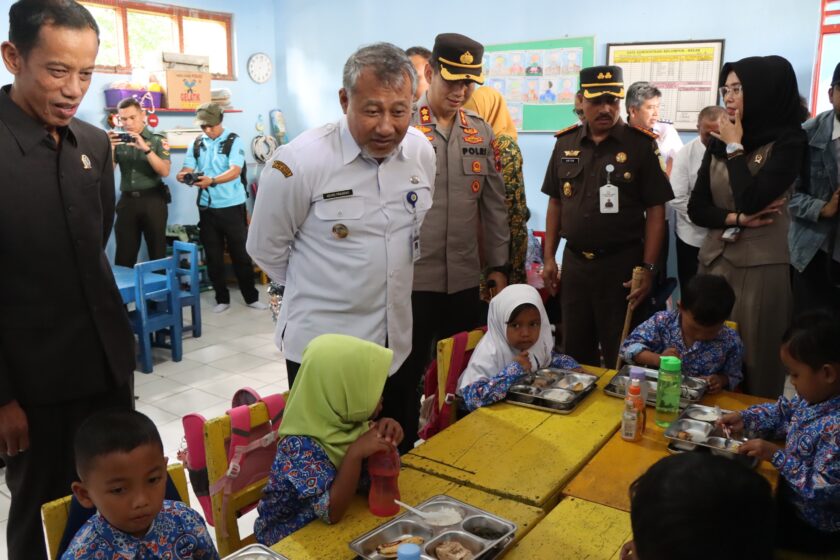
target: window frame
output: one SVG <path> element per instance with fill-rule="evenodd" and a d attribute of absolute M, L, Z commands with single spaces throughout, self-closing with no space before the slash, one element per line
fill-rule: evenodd
<path fill-rule="evenodd" d="M 218 80 L 237 80 L 233 56 L 233 14 L 196 9 L 164 4 L 156 4 L 133 0 L 81 0 L 82 4 L 112 9 L 116 10 L 116 15 L 119 21 L 122 32 L 122 37 L 118 38 L 125 56 L 125 64 L 111 65 L 95 65 L 96 72 L 120 74 L 130 74 L 132 70 L 128 33 L 128 11 L 135 11 L 168 16 L 176 21 L 178 32 L 179 52 L 183 53 L 184 45 L 184 32 L 183 18 L 188 18 L 214 21 L 224 24 L 227 37 L 227 73 L 212 73 L 212 78 Z"/>
<path fill-rule="evenodd" d="M 840 16 L 840 8 L 831 10 L 828 9 L 828 3 L 837 0 L 821 0 L 819 35 L 819 40 L 813 78 L 813 83 L 810 104 L 812 117 L 816 115 L 817 106 L 820 95 L 824 95 L 824 92 L 819 91 L 824 38 L 827 35 L 840 34 L 840 23 L 834 24 L 826 24 L 825 21 L 831 17 Z"/>

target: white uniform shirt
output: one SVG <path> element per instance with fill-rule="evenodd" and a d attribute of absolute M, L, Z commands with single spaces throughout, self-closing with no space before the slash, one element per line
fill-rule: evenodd
<path fill-rule="evenodd" d="M 698 248 L 702 245 L 708 230 L 692 223 L 688 217 L 687 208 L 690 196 L 696 182 L 698 172 L 707 147 L 702 143 L 698 137 L 680 150 L 674 159 L 670 180 L 675 197 L 668 203 L 675 213 L 676 217 L 676 235 L 687 244 Z"/>
<path fill-rule="evenodd" d="M 411 293 L 413 281 L 414 237 L 418 238 L 423 219 L 431 206 L 436 168 L 434 150 L 424 136 L 411 126 L 398 149 L 380 164 L 364 155 L 349 131 L 345 116 L 338 123 L 306 131 L 290 143 L 277 149 L 262 171 L 246 248 L 252 258 L 274 281 L 286 286 L 277 326 L 275 340 L 287 359 L 300 363 L 305 346 L 318 335 L 332 333 L 352 335 L 393 349 L 392 375 L 410 353 L 412 337 Z"/>

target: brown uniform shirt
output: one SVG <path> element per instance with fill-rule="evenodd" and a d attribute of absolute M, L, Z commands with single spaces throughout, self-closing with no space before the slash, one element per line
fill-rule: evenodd
<path fill-rule="evenodd" d="M 504 184 L 498 168 L 499 161 L 492 129 L 481 117 L 470 111 L 460 110 L 456 115 L 450 131 L 439 128 L 425 94 L 416 103 L 411 123 L 427 137 L 436 152 L 436 176 L 432 207 L 426 215 L 421 229 L 420 248 L 421 256 L 415 265 L 413 290 L 452 293 L 478 286 L 480 274 L 478 235 L 481 226 L 483 239 L 483 252 L 487 268 L 507 265 L 509 250 L 509 227 Z"/>
<path fill-rule="evenodd" d="M 559 132 L 543 185 L 542 192 L 561 201 L 561 235 L 575 250 L 596 251 L 642 241 L 645 231 L 645 209 L 662 204 L 673 198 L 673 193 L 666 175 L 662 169 L 654 136 L 619 121 L 600 144 L 595 144 L 587 135 L 589 125 L 575 126 Z M 619 189 L 619 212 L 614 214 L 600 213 L 600 187 L 607 183 L 607 164 L 612 164 L 615 168 L 610 175 L 610 182 Z"/>

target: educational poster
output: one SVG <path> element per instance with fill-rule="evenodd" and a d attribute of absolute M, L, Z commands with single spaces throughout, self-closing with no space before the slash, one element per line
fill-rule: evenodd
<path fill-rule="evenodd" d="M 649 81 L 662 91 L 660 118 L 671 121 L 678 131 L 695 131 L 699 111 L 707 106 L 718 104 L 718 79 L 722 64 L 724 41 L 719 40 L 657 43 L 607 44 L 607 64 L 621 66 L 626 87 L 637 81 Z"/>
<path fill-rule="evenodd" d="M 486 84 L 497 89 L 505 97 L 509 110 L 518 130 L 525 132 L 554 132 L 575 123 L 577 119 L 573 112 L 574 97 L 578 89 L 580 68 L 594 65 L 594 37 L 573 38 L 486 46 L 483 63 L 487 77 Z"/>

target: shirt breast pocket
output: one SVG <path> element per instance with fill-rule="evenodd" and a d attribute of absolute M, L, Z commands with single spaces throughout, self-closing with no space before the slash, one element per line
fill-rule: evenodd
<path fill-rule="evenodd" d="M 584 189 L 584 182 L 583 165 L 579 163 L 560 163 L 557 168 L 556 172 L 559 194 L 563 199 L 567 199 L 579 197 Z"/>
<path fill-rule="evenodd" d="M 327 222 L 349 220 L 358 220 L 362 218 L 364 213 L 364 201 L 362 197 L 358 196 L 353 196 L 334 199 L 318 201 L 315 205 L 314 211 L 317 218 L 323 221 Z"/>

